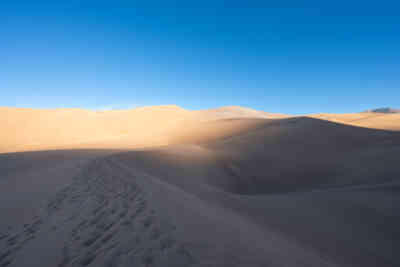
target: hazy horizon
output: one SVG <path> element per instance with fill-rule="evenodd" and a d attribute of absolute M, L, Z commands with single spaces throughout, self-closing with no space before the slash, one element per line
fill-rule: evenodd
<path fill-rule="evenodd" d="M 42 110 L 47 110 L 70 109 L 75 109 L 86 110 L 95 112 L 114 111 L 120 111 L 138 109 L 144 108 L 159 107 L 176 107 L 181 108 L 185 110 L 192 111 L 196 111 L 217 110 L 223 108 L 239 108 L 250 109 L 256 111 L 260 111 L 270 113 L 276 113 L 265 110 L 253 109 L 252 107 L 244 106 L 230 105 L 222 106 L 218 106 L 201 109 L 193 109 L 187 108 L 174 104 L 161 104 L 159 105 L 147 105 L 141 106 L 137 105 L 129 106 L 109 106 L 88 108 L 84 107 L 76 107 L 72 106 L 70 107 L 66 106 L 54 107 L 40 108 L 42 107 L 17 106 L 0 106 L 0 108 L 14 108 Z M 394 111 L 399 114 L 400 110 L 395 107 L 389 107 L 385 106 L 381 107 L 371 108 L 363 110 L 352 112 L 353 113 L 372 112 L 387 113 L 383 111 L 387 109 Z M 305 115 L 320 114 L 325 112 L 316 112 L 314 113 L 280 113 L 278 114 L 294 115 L 292 116 L 301 115 Z M 336 113 L 330 113 L 333 114 L 349 114 L 344 112 L 338 112 Z"/>

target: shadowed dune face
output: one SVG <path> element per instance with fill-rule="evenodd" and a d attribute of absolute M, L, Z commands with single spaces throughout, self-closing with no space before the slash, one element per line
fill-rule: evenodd
<path fill-rule="evenodd" d="M 149 172 L 154 172 L 155 176 L 162 175 L 176 180 L 184 174 L 188 177 L 194 177 L 225 191 L 242 194 L 255 194 L 300 191 L 333 186 L 353 185 L 393 181 L 400 176 L 396 155 L 400 155 L 400 132 L 394 132 L 361 128 L 304 117 L 279 120 L 245 122 L 250 124 L 253 130 L 238 132 L 234 135 L 226 136 L 213 135 L 214 131 L 220 130 L 221 124 L 214 128 L 212 123 L 207 125 L 209 140 L 200 134 L 201 140 L 196 140 L 197 146 L 177 146 L 159 150 L 128 153 L 135 157 L 131 161 L 137 163 Z M 188 130 L 186 140 L 194 135 Z M 197 133 L 197 129 L 191 129 Z"/>
<path fill-rule="evenodd" d="M 399 238 L 397 226 L 400 221 L 399 210 L 395 204 L 399 198 L 398 191 L 400 172 L 398 157 L 400 153 L 400 132 L 362 128 L 306 117 L 298 117 L 288 119 L 259 121 L 251 130 L 220 138 L 203 139 L 195 144 L 177 145 L 155 150 L 126 152 L 113 156 L 114 159 L 124 165 L 148 174 L 156 180 L 193 195 L 208 205 L 212 203 L 239 214 L 250 221 L 267 229 L 274 229 L 304 245 L 318 250 L 327 260 L 331 259 L 339 266 L 398 266 L 400 260 L 395 251 Z M 305 265 L 313 266 L 313 264 L 305 260 Z M 208 126 L 212 133 L 212 122 Z"/>
<path fill-rule="evenodd" d="M 397 179 L 400 174 L 396 161 L 396 156 L 400 151 L 400 133 L 366 129 L 332 123 L 309 118 L 293 118 L 267 123 L 265 127 L 247 134 L 209 145 L 217 150 L 222 150 L 229 155 L 223 160 L 224 168 L 239 181 L 237 187 L 243 193 L 254 193 L 305 190 L 321 186 L 365 183 Z"/>

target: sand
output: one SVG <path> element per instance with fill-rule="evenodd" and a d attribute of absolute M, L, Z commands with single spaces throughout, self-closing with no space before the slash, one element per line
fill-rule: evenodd
<path fill-rule="evenodd" d="M 392 113 L 386 114 L 388 113 L 366 112 L 360 112 L 362 113 L 346 114 L 317 114 L 309 116 L 312 117 L 331 121 L 341 123 L 362 127 L 377 129 L 390 130 L 400 131 L 400 113 Z"/>
<path fill-rule="evenodd" d="M 396 250 L 400 245 L 400 209 L 397 204 L 400 200 L 400 168 L 397 161 L 400 151 L 400 123 L 397 114 L 323 114 L 307 116 L 290 116 L 261 112 L 239 107 L 226 107 L 212 110 L 190 111 L 174 106 L 159 106 L 127 110 L 97 112 L 77 109 L 42 110 L 1 108 L 0 157 L 0 266 L 207 266 L 400 266 L 400 258 Z"/>

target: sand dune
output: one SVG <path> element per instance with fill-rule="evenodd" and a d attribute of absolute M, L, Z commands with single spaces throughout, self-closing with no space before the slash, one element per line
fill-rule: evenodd
<path fill-rule="evenodd" d="M 348 124 L 356 126 L 377 129 L 389 130 L 393 130 L 400 131 L 400 113 L 388 113 L 366 112 L 360 112 L 362 113 L 344 114 L 323 114 L 309 115 L 312 117 L 331 121 L 336 122 Z"/>
<path fill-rule="evenodd" d="M 355 114 L 322 114 L 305 117 L 293 117 L 256 111 L 238 107 L 230 107 L 201 111 L 188 111 L 173 105 L 125 110 L 99 112 L 77 109 L 41 110 L 0 108 L 0 119 L 3 129 L 0 133 L 0 208 L 2 215 L 0 222 L 0 266 L 20 267 L 29 266 L 296 266 L 392 266 L 400 266 L 400 258 L 396 250 L 400 246 L 398 226 L 400 222 L 399 200 L 400 174 L 398 159 L 400 150 L 400 123 L 396 114 L 359 113 Z M 26 150 L 55 149 L 51 151 L 26 152 Z"/>
<path fill-rule="evenodd" d="M 271 119 L 284 118 L 289 117 L 288 115 L 276 113 L 269 113 L 248 108 L 237 106 L 228 106 L 224 107 L 213 109 L 194 111 L 195 114 L 198 115 L 198 118 L 203 121 L 205 120 L 207 121 L 223 119 L 238 118 L 250 118 Z"/>
<path fill-rule="evenodd" d="M 189 116 L 189 112 L 175 106 L 162 106 L 158 107 L 140 108 L 130 110 L 106 111 L 99 112 L 80 109 L 63 109 L 47 110 L 4 108 L 0 109 L 0 122 L 5 128 L 0 134 L 1 141 L 0 150 L 4 152 L 67 148 L 84 148 L 103 147 L 107 148 L 114 147 L 127 148 L 150 145 L 164 145 L 168 143 L 168 133 L 180 122 Z"/>
<path fill-rule="evenodd" d="M 43 150 L 50 149 L 83 149 L 98 148 L 127 149 L 149 147 L 154 147 L 185 142 L 201 141 L 206 139 L 233 135 L 254 127 L 262 120 L 271 120 L 291 118 L 287 115 L 270 113 L 239 107 L 233 106 L 207 110 L 193 111 L 186 110 L 174 105 L 137 108 L 128 110 L 95 111 L 80 109 L 46 109 L 8 108 L 4 107 L 0 108 L 0 124 L 3 128 L 0 134 L 0 153 L 9 152 Z M 390 130 L 400 130 L 400 114 L 389 114 L 369 112 L 350 114 L 318 114 L 308 116 L 314 118 L 363 127 Z"/>
<path fill-rule="evenodd" d="M 256 111 L 229 108 L 220 110 L 188 111 L 176 106 L 164 106 L 146 107 L 129 110 L 101 111 L 92 111 L 80 109 L 60 109 L 48 110 L 17 108 L 0 108 L 0 123 L 3 127 L 0 136 L 0 152 L 11 152 L 33 150 L 83 148 L 118 148 L 125 149 L 141 147 L 151 147 L 169 144 L 171 139 L 183 129 L 194 126 L 200 122 L 221 118 L 251 117 Z"/>

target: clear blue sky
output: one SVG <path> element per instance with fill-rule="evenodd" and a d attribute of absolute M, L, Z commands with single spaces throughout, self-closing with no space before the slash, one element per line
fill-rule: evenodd
<path fill-rule="evenodd" d="M 49 108 L 57 107 L 106 108 L 124 108 L 148 105 L 175 104 L 190 109 L 200 109 L 228 105 L 239 105 L 272 112 L 292 113 L 331 112 L 355 112 L 382 106 L 400 107 L 400 4 L 392 1 L 276 1 L 281 5 L 264 4 L 272 1 L 199 1 L 197 6 L 188 6 L 189 1 L 31 1 L 5 1 L 0 2 L 0 106 L 11 106 Z"/>

